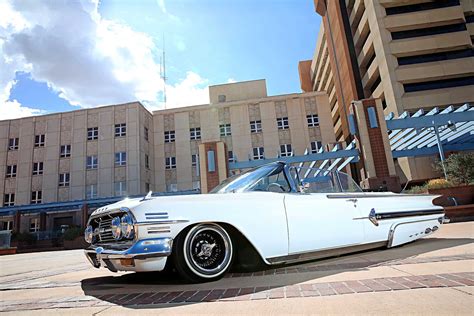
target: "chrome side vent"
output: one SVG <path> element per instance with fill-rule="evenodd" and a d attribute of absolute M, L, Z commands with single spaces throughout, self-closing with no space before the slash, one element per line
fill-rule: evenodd
<path fill-rule="evenodd" d="M 148 220 L 153 220 L 168 219 L 169 217 L 167 212 L 157 212 L 153 213 L 145 213 L 145 218 Z"/>
<path fill-rule="evenodd" d="M 156 226 L 152 227 L 148 227 L 147 230 L 148 234 L 157 234 L 166 233 L 170 233 L 170 226 Z"/>

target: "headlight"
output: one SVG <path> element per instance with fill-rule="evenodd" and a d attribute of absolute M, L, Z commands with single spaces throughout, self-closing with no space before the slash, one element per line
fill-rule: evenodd
<path fill-rule="evenodd" d="M 114 217 L 112 220 L 111 225 L 111 229 L 113 238 L 116 240 L 120 240 L 122 236 L 121 221 L 120 217 Z"/>
<path fill-rule="evenodd" d="M 129 239 L 133 238 L 134 234 L 134 229 L 132 217 L 128 214 L 125 214 L 121 219 L 121 228 L 122 234 L 125 238 Z"/>
<path fill-rule="evenodd" d="M 94 235 L 94 230 L 92 226 L 90 225 L 88 225 L 85 230 L 84 234 L 84 238 L 87 243 L 92 243 Z"/>

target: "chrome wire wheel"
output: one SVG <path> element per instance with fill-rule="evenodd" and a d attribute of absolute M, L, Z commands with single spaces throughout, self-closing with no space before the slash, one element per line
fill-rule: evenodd
<path fill-rule="evenodd" d="M 232 242 L 227 232 L 221 227 L 215 224 L 205 224 L 193 227 L 188 233 L 184 241 L 184 259 L 189 269 L 197 276 L 208 279 L 215 278 L 224 273 L 229 268 L 233 254 Z"/>

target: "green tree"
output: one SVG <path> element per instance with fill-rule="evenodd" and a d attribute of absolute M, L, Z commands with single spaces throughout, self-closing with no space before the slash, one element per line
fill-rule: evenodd
<path fill-rule="evenodd" d="M 451 154 L 445 161 L 445 166 L 448 179 L 450 181 L 457 184 L 470 184 L 474 183 L 474 153 L 468 152 L 460 152 L 462 153 Z"/>

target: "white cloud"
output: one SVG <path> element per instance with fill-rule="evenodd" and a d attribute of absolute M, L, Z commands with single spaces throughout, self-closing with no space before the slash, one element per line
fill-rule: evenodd
<path fill-rule="evenodd" d="M 167 85 L 166 91 L 167 93 L 167 108 L 188 106 L 192 105 L 205 104 L 209 103 L 209 96 L 208 81 L 200 76 L 196 73 L 192 72 L 187 72 L 186 77 L 178 83 L 174 85 Z"/>
<path fill-rule="evenodd" d="M 47 0 L 42 1 L 16 0 L 11 2 L 0 0 L 0 119 L 41 114 L 45 112 L 31 105 L 27 108 L 11 98 L 10 94 L 15 78 L 16 71 L 28 72 L 33 80 L 47 83 L 50 88 L 72 104 L 83 107 L 90 107 L 139 100 L 153 109 L 162 108 L 163 81 L 160 77 L 160 67 L 155 58 L 158 53 L 151 36 L 135 31 L 126 25 L 102 18 L 98 12 L 98 0 L 63 1 Z M 208 80 L 193 72 L 187 72 L 185 77 L 174 84 L 167 84 L 167 108 L 209 103 Z M 169 16 L 164 1 L 157 1 L 162 11 Z M 186 46 L 182 40 L 178 38 L 175 44 L 184 50 Z"/>
<path fill-rule="evenodd" d="M 2 88 L 13 79 L 16 71 L 28 69 L 33 80 L 46 83 L 63 98 L 72 104 L 86 107 L 144 99 L 157 99 L 162 85 L 159 73 L 159 66 L 154 57 L 156 49 L 151 37 L 146 34 L 137 32 L 125 25 L 101 18 L 97 10 L 98 2 L 93 0 L 73 1 L 56 1 L 52 0 L 39 2 L 24 0 L 26 1 L 2 2 L 3 7 L 9 6 L 10 15 L 0 16 L 0 20 L 4 20 L 0 26 L 1 49 L 0 64 L 2 68 L 7 64 L 11 68 L 0 82 Z"/>
<path fill-rule="evenodd" d="M 43 110 L 26 107 L 21 105 L 16 99 L 12 101 L 8 101 L 4 102 L 0 105 L 0 120 L 14 119 L 17 118 L 45 114 Z"/>

